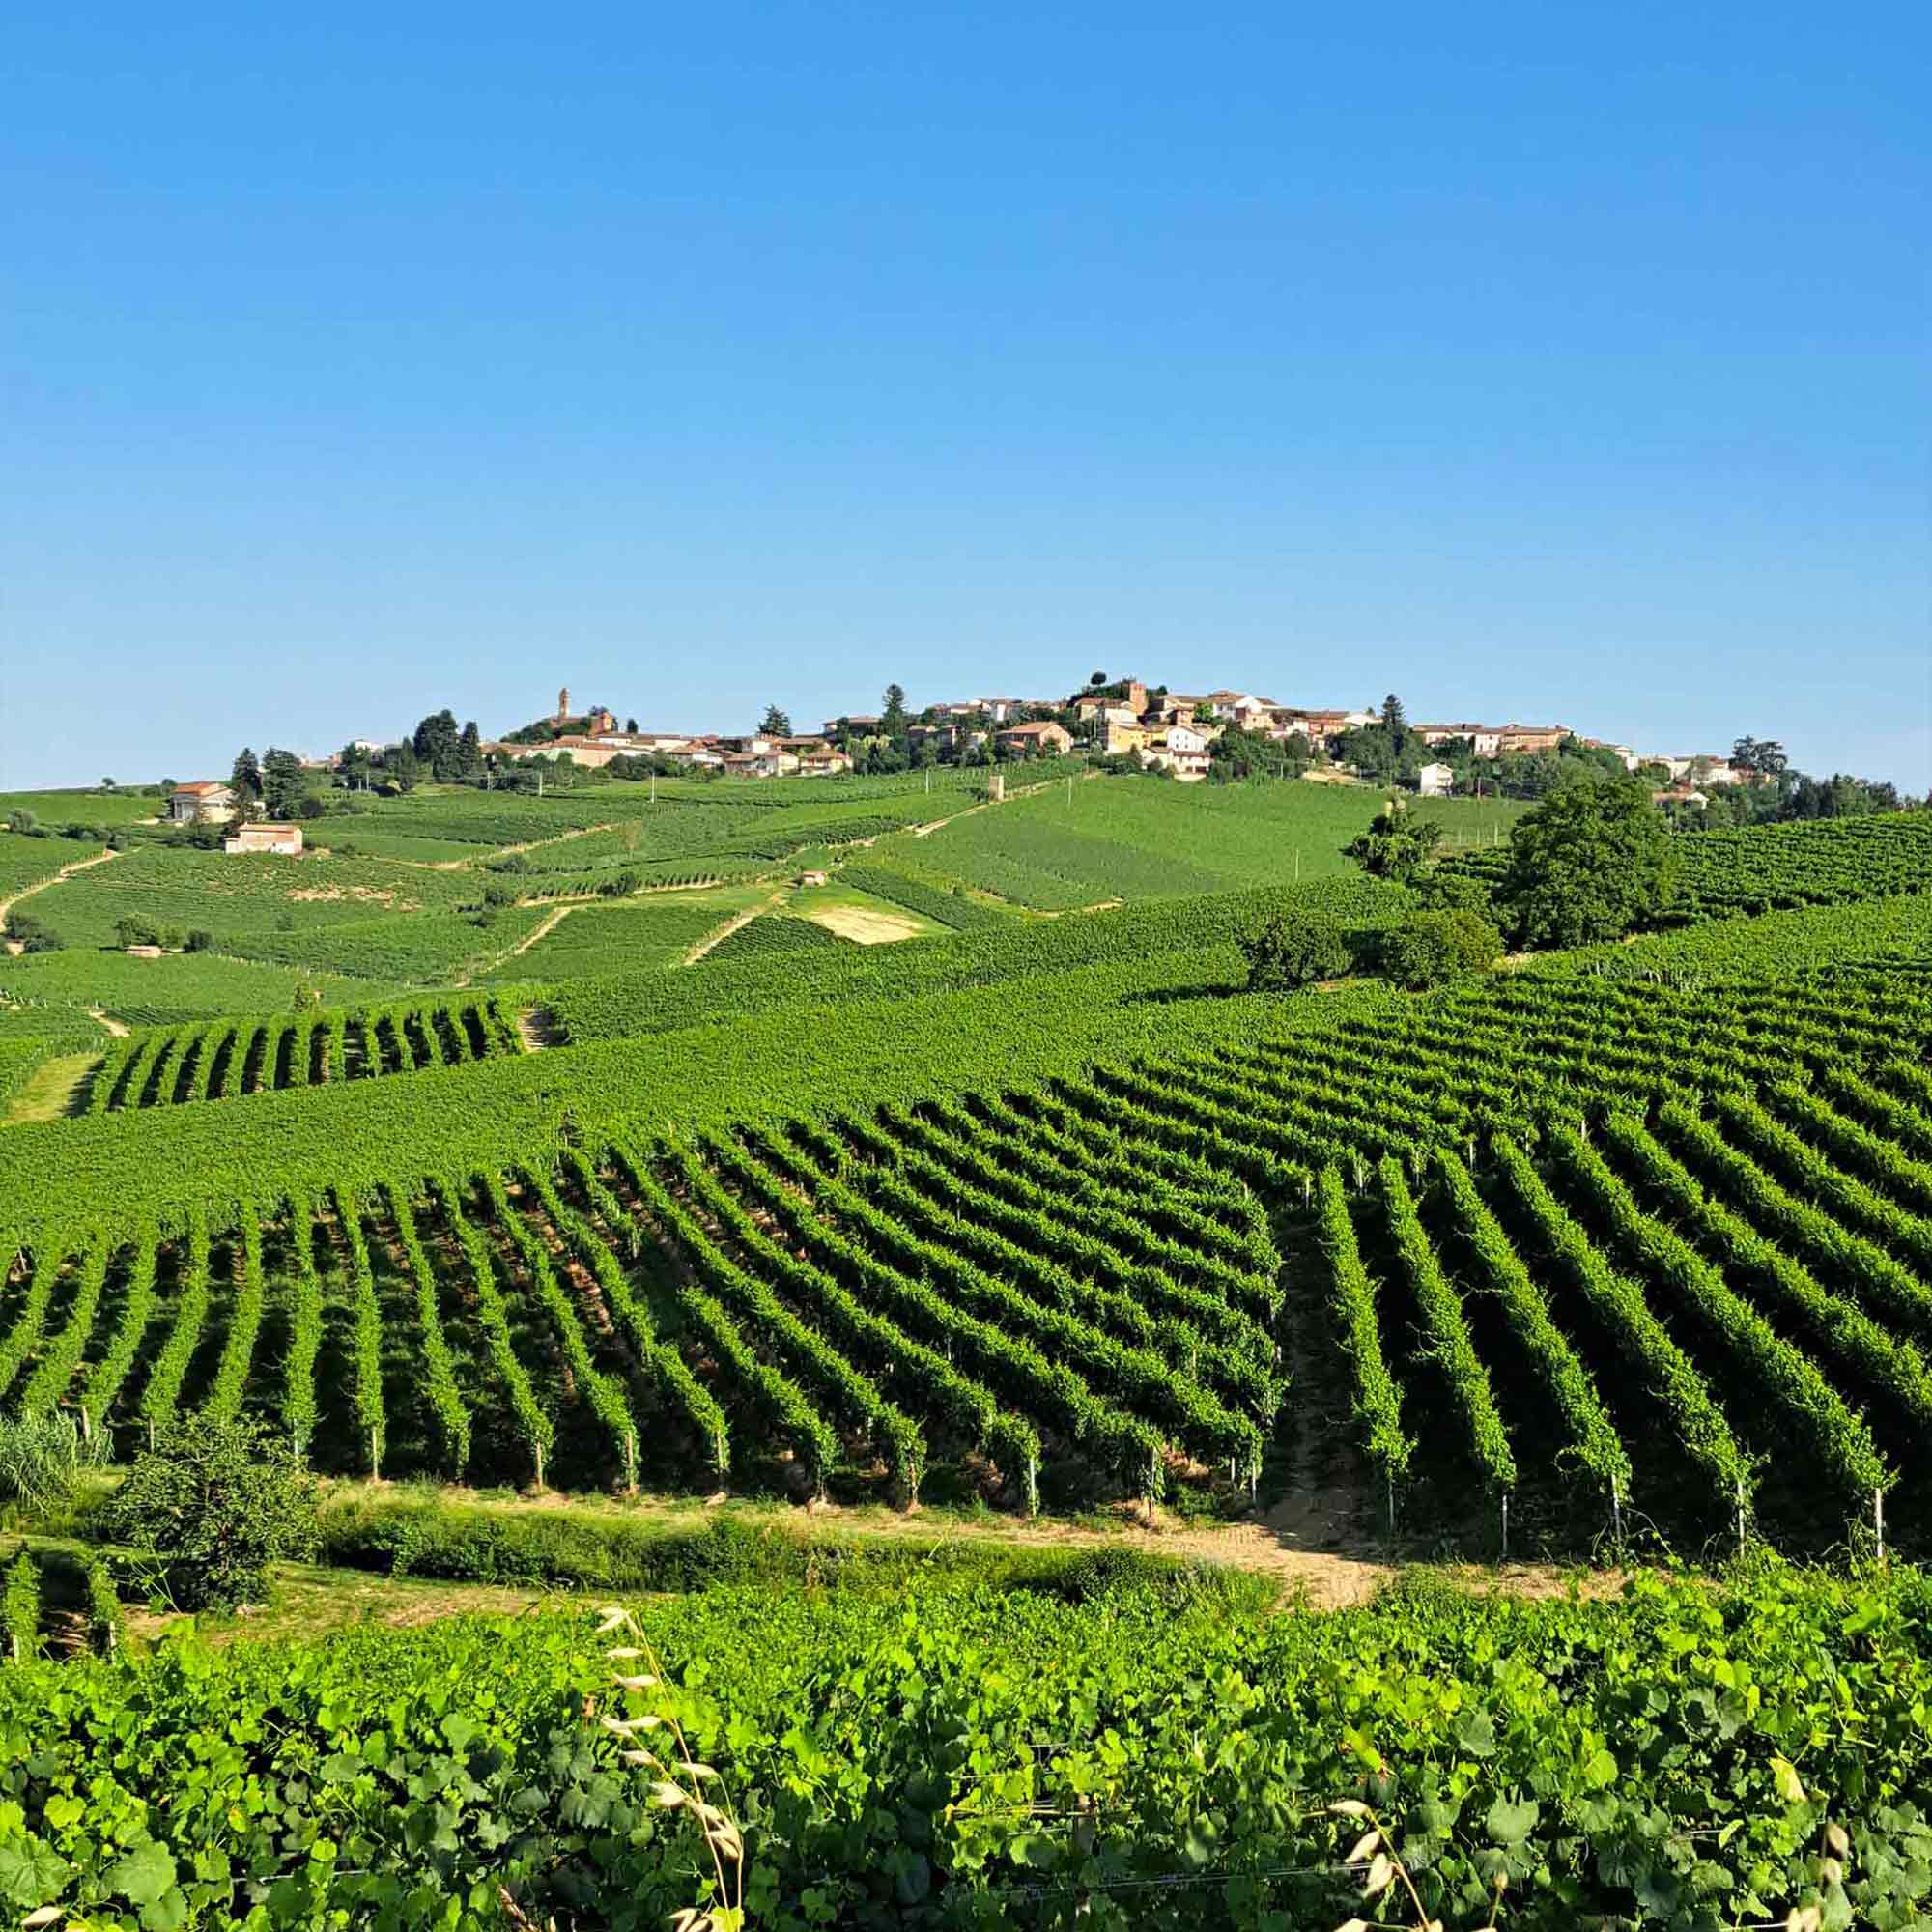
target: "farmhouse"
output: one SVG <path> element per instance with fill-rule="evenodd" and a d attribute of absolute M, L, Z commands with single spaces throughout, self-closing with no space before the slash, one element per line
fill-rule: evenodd
<path fill-rule="evenodd" d="M 299 857 L 303 850 L 303 834 L 299 826 L 271 823 L 242 823 L 224 841 L 224 851 L 230 854 L 246 853 L 267 853 Z"/>
<path fill-rule="evenodd" d="M 168 818 L 175 822 L 225 823 L 234 817 L 235 794 L 230 786 L 218 781 L 192 781 L 176 786 L 169 796 Z"/>
<path fill-rule="evenodd" d="M 1423 765 L 1417 774 L 1418 791 L 1423 797 L 1445 797 L 1451 794 L 1454 784 L 1454 770 L 1448 763 L 1436 761 Z"/>

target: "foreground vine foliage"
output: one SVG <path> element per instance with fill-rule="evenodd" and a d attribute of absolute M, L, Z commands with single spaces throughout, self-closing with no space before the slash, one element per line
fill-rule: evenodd
<path fill-rule="evenodd" d="M 520 1924 L 747 1927 L 1238 1927 L 1269 1932 L 1367 1921 L 1572 1931 L 1576 1926 L 1921 1928 L 1932 1906 L 1929 1585 L 1914 1571 L 1850 1580 L 1765 1566 L 1725 1582 L 1642 1576 L 1615 1599 L 1523 1602 L 1412 1584 L 1359 1611 L 1254 1617 L 1177 1582 L 1050 1593 L 927 1589 L 890 1595 L 724 1590 L 607 1612 L 351 1630 L 322 1643 L 167 1641 L 156 1654 L 0 1670 L 0 1897 L 24 1920 L 125 1927 Z"/>

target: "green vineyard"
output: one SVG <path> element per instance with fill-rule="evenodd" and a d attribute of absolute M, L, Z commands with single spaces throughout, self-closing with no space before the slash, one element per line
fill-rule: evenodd
<path fill-rule="evenodd" d="M 214 1099 L 473 1063 L 523 1050 L 515 1020 L 494 997 L 452 995 L 370 1008 L 335 1009 L 292 1018 L 211 1022 L 131 1033 L 104 1057 L 90 1076 L 86 1112 L 102 1113 Z"/>
<path fill-rule="evenodd" d="M 124 1220 L 75 1200 L 14 1262 L 0 1350 L 0 1402 L 30 1414 L 64 1406 L 128 1451 L 178 1408 L 260 1412 L 326 1470 L 584 1489 L 735 1487 L 803 1497 L 977 1496 L 1013 1512 L 1186 1492 L 1247 1502 L 1315 1486 L 1365 1526 L 1427 1526 L 1474 1553 L 1652 1533 L 1692 1548 L 1755 1528 L 1793 1548 L 1920 1533 L 1912 1444 L 1932 1421 L 1931 969 L 1899 960 L 1685 989 L 1587 976 L 1495 981 L 1173 1060 L 1108 1063 L 1024 1088 L 679 1132 L 581 1129 L 502 1167 L 399 1159 L 376 1181 L 317 1169 L 302 1183 Z M 196 1066 L 400 1068 L 505 1050 L 509 1020 L 486 999 L 364 1015 L 359 1049 L 324 1022 L 195 1033 L 129 1049 L 108 1104 L 199 1097 Z"/>
<path fill-rule="evenodd" d="M 1832 906 L 1923 892 L 1932 876 L 1932 815 L 1923 810 L 1691 833 L 1673 840 L 1680 874 L 1665 918 L 1669 924 L 1810 906 Z M 1497 850 L 1450 857 L 1448 870 L 1465 871 L 1494 883 L 1508 867 L 1508 852 Z"/>

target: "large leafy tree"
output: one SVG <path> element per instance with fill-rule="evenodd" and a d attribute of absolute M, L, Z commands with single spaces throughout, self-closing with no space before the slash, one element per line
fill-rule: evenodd
<path fill-rule="evenodd" d="M 462 755 L 459 729 L 452 711 L 446 708 L 422 718 L 412 734 L 411 743 L 417 759 L 437 779 L 445 779 L 459 775 Z"/>
<path fill-rule="evenodd" d="M 1732 759 L 1737 766 L 1760 778 L 1775 779 L 1786 770 L 1788 757 L 1781 741 L 1761 740 L 1747 734 L 1734 741 Z"/>
<path fill-rule="evenodd" d="M 261 798 L 263 789 L 262 769 L 251 747 L 244 747 L 234 761 L 231 771 L 230 784 L 237 797 L 238 805 L 246 810 Z"/>
<path fill-rule="evenodd" d="M 1372 875 L 1405 881 L 1411 880 L 1432 861 L 1443 835 L 1443 827 L 1434 820 L 1413 818 L 1402 794 L 1391 795 L 1367 830 L 1343 850 Z"/>
<path fill-rule="evenodd" d="M 1260 927 L 1236 940 L 1248 967 L 1248 989 L 1257 992 L 1286 992 L 1344 976 L 1350 970 L 1351 952 L 1347 933 L 1329 914 L 1306 911 L 1285 901 L 1270 912 Z"/>
<path fill-rule="evenodd" d="M 792 736 L 792 724 L 788 713 L 775 703 L 768 705 L 759 728 L 761 734 L 781 737 Z"/>
<path fill-rule="evenodd" d="M 291 751 L 270 747 L 264 756 L 262 768 L 262 801 L 265 811 L 273 819 L 288 819 L 295 815 L 307 790 L 307 781 L 298 754 Z"/>
<path fill-rule="evenodd" d="M 1667 827 L 1645 787 L 1637 781 L 1578 780 L 1558 789 L 1520 820 L 1512 834 L 1508 867 L 1494 898 L 1514 942 L 1522 947 L 1570 947 L 1616 938 L 1658 915 L 1669 901 L 1677 875 L 1677 857 Z"/>
<path fill-rule="evenodd" d="M 903 687 L 895 681 L 889 684 L 883 695 L 883 709 L 881 717 L 881 729 L 887 735 L 895 737 L 904 735 L 908 722 L 905 706 L 905 692 Z"/>

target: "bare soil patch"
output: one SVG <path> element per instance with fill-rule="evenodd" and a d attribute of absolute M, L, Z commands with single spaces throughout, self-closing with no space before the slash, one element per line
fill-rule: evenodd
<path fill-rule="evenodd" d="M 842 937 L 862 945 L 890 943 L 919 936 L 922 929 L 918 923 L 888 912 L 853 906 L 828 906 L 805 915 L 810 921 Z"/>

